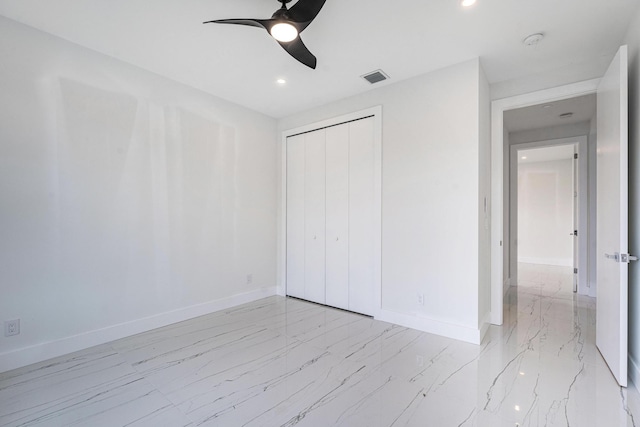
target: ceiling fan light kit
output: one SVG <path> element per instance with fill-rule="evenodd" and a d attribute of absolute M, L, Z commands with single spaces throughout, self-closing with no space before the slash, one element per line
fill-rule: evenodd
<path fill-rule="evenodd" d="M 294 40 L 298 36 L 298 32 L 296 28 L 292 25 L 286 22 L 282 22 L 274 25 L 271 29 L 270 33 L 277 41 L 286 42 L 290 42 Z"/>
<path fill-rule="evenodd" d="M 265 29 L 281 46 L 284 50 L 301 63 L 315 70 L 317 63 L 317 58 L 309 51 L 300 38 L 300 34 L 316 17 L 322 8 L 326 0 L 298 0 L 289 10 L 285 5 L 292 0 L 278 0 L 282 4 L 281 8 L 275 11 L 270 19 L 222 19 L 203 22 L 206 23 L 233 24 L 240 25 L 251 26 Z"/>

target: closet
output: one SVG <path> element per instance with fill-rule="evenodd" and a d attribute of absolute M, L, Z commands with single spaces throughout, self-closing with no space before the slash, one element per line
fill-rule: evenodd
<path fill-rule="evenodd" d="M 379 261 L 376 254 L 376 243 L 380 233 L 376 212 L 380 209 L 377 196 L 374 133 L 374 117 L 369 117 L 288 137 L 286 143 L 286 283 L 287 295 L 360 313 L 372 315 L 374 310 L 375 268 Z"/>

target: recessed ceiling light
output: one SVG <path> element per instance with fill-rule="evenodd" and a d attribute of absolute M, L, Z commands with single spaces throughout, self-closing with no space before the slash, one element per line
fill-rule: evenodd
<path fill-rule="evenodd" d="M 477 0 L 461 0 L 461 2 L 460 2 L 463 7 L 469 7 L 476 3 Z"/>
<path fill-rule="evenodd" d="M 522 156 L 521 158 L 522 160 L 526 160 L 528 158 L 526 156 Z M 520 375 L 524 375 L 525 374 L 521 372 Z"/>
<path fill-rule="evenodd" d="M 286 84 L 286 80 L 281 78 L 277 79 L 276 81 L 279 85 L 283 85 Z"/>
<path fill-rule="evenodd" d="M 544 109 L 548 109 L 553 107 L 553 105 L 551 104 L 547 104 L 543 106 Z"/>
<path fill-rule="evenodd" d="M 538 45 L 540 41 L 542 41 L 544 37 L 544 34 L 540 33 L 536 33 L 528 36 L 523 40 L 523 43 L 527 46 L 534 47 Z"/>

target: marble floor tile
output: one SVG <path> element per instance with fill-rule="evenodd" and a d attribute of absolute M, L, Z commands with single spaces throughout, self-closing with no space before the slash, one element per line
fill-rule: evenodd
<path fill-rule="evenodd" d="M 130 366 L 110 345 L 97 347 L 0 375 L 0 426 L 108 426 L 117 425 L 140 426 L 154 426 L 166 422 L 176 426 L 188 426 L 192 423 L 160 393 Z"/>
<path fill-rule="evenodd" d="M 315 426 L 384 427 L 388 426 L 471 427 L 533 426 L 632 427 L 640 417 L 640 395 L 634 386 L 619 388 L 595 346 L 596 300 L 573 293 L 570 268 L 521 264 L 519 285 L 510 289 L 505 297 L 503 326 L 491 326 L 482 345 L 473 345 L 382 322 L 367 317 L 290 298 L 272 297 L 176 324 L 10 372 L 0 373 L 0 426 Z"/>

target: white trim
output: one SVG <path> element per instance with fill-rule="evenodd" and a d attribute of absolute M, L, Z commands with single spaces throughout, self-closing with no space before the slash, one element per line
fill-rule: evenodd
<path fill-rule="evenodd" d="M 375 214 L 374 222 L 378 231 L 375 241 L 374 250 L 378 261 L 374 267 L 374 280 L 375 284 L 374 307 L 371 314 L 375 317 L 381 308 L 381 278 L 382 244 L 381 239 L 382 229 L 382 105 L 370 108 L 282 131 L 280 145 L 280 176 L 278 236 L 278 250 L 277 257 L 278 261 L 277 276 L 277 295 L 286 295 L 286 178 L 287 174 L 286 165 L 286 142 L 287 138 L 294 135 L 369 117 L 373 115 L 374 125 L 374 172 Z"/>
<path fill-rule="evenodd" d="M 275 295 L 276 287 L 267 287 L 240 294 L 155 315 L 148 317 L 127 322 L 53 341 L 41 343 L 28 347 L 0 354 L 0 372 L 8 371 L 95 346 L 183 321 Z"/>
<path fill-rule="evenodd" d="M 491 117 L 492 124 L 491 135 L 491 169 L 491 201 L 492 205 L 491 228 L 491 323 L 498 325 L 503 324 L 503 248 L 502 244 L 503 234 L 503 160 L 504 154 L 503 115 L 506 110 L 523 107 L 575 97 L 596 92 L 599 79 L 595 79 L 586 81 L 511 97 L 493 101 Z"/>
<path fill-rule="evenodd" d="M 410 315 L 381 309 L 375 319 L 426 332 L 470 343 L 480 345 L 490 325 L 486 322 L 480 329 L 468 327 L 440 321 L 417 315 Z"/>

